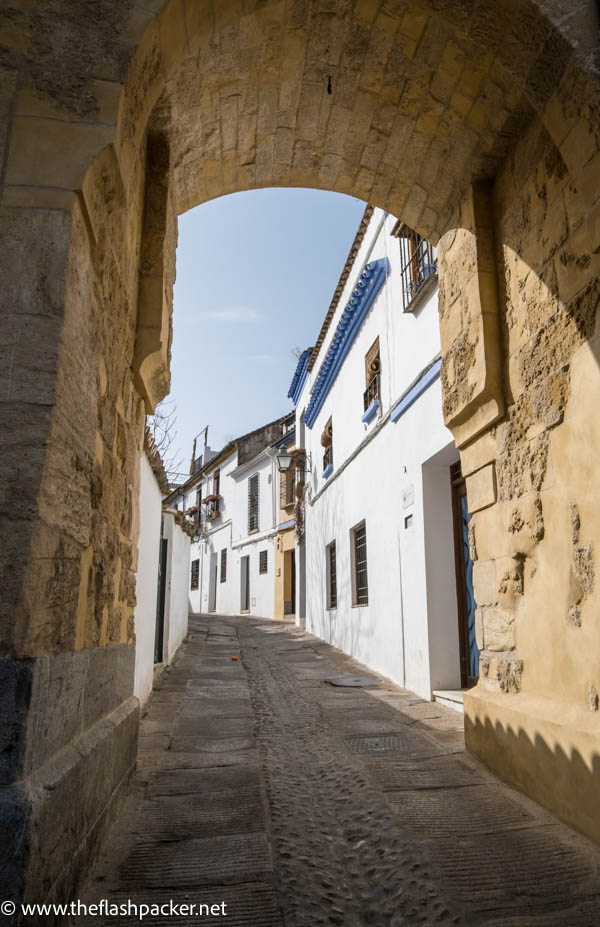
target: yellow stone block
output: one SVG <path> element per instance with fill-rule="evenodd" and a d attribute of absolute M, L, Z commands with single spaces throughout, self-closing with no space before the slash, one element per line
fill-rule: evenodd
<path fill-rule="evenodd" d="M 468 506 L 469 512 L 474 513 L 495 503 L 497 496 L 495 469 L 494 463 L 490 463 L 466 478 L 466 482 Z"/>

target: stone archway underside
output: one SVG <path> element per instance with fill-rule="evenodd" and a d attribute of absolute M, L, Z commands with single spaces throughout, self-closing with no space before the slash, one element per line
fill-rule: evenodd
<path fill-rule="evenodd" d="M 600 651 L 594 552 L 600 546 L 600 510 L 594 478 L 600 443 L 594 412 L 600 393 L 597 362 L 600 126 L 593 3 L 563 15 L 559 3 L 518 0 L 436 2 L 177 0 L 136 3 L 51 0 L 42 12 L 8 1 L 0 25 L 0 118 L 7 134 L 2 164 L 2 256 L 6 303 L 2 324 L 3 541 L 1 637 L 6 696 L 3 798 L 14 836 L 12 884 L 39 901 L 75 883 L 107 825 L 135 757 L 136 703 L 131 697 L 139 461 L 145 412 L 167 391 L 177 214 L 209 198 L 257 186 L 298 185 L 338 190 L 382 206 L 439 243 L 445 416 L 461 452 L 475 524 L 472 540 L 484 680 L 467 702 L 467 733 L 471 746 L 501 773 L 597 839 L 600 825 L 593 811 L 598 785 L 598 702 Z"/>

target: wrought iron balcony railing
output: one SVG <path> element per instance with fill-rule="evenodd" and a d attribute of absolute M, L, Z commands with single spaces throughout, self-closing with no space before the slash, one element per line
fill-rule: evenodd
<path fill-rule="evenodd" d="M 402 251 L 403 263 L 401 272 L 402 278 L 402 288 L 403 310 L 406 311 L 429 279 L 437 278 L 438 270 L 437 256 L 433 245 L 413 232 L 402 241 Z"/>
<path fill-rule="evenodd" d="M 363 397 L 364 411 L 366 411 L 374 400 L 380 400 L 380 378 L 378 373 L 371 380 L 368 385 Z"/>

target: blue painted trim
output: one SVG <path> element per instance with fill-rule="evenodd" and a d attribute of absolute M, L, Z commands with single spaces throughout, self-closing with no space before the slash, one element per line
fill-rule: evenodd
<path fill-rule="evenodd" d="M 287 396 L 292 399 L 295 406 L 300 396 L 308 375 L 308 364 L 312 351 L 306 350 L 300 355 Z"/>
<path fill-rule="evenodd" d="M 396 422 L 407 410 L 428 388 L 440 375 L 442 362 L 440 358 L 423 374 L 396 405 L 391 412 L 390 417 L 391 421 Z"/>
<path fill-rule="evenodd" d="M 281 530 L 286 529 L 295 525 L 295 519 L 291 519 L 283 523 L 281 523 L 277 526 L 278 530 Z"/>
<path fill-rule="evenodd" d="M 312 428 L 330 390 L 352 345 L 361 325 L 384 282 L 390 267 L 387 257 L 368 263 L 362 272 L 350 299 L 343 311 L 326 356 L 321 366 L 313 387 L 310 401 L 306 409 L 304 418 L 308 428 Z"/>
<path fill-rule="evenodd" d="M 333 471 L 333 465 L 329 463 L 325 469 L 322 474 L 323 479 L 327 479 L 331 474 Z"/>
<path fill-rule="evenodd" d="M 274 448 L 278 448 L 287 445 L 291 443 L 295 440 L 295 426 L 293 429 L 280 439 L 279 439 L 271 445 Z"/>
<path fill-rule="evenodd" d="M 367 423 L 371 421 L 374 416 L 379 408 L 380 404 L 379 400 L 375 398 L 371 403 L 367 409 L 364 413 L 361 419 L 362 423 Z"/>

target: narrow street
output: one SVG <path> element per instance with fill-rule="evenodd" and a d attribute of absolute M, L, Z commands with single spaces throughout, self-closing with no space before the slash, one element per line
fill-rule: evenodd
<path fill-rule="evenodd" d="M 538 806 L 500 783 L 463 751 L 462 716 L 383 681 L 371 688 L 339 688 L 323 681 L 342 674 L 366 674 L 364 667 L 289 623 L 205 616 L 191 621 L 190 636 L 151 701 L 142 723 L 138 769 L 126 805 L 82 898 L 151 903 L 169 901 L 225 905 L 225 916 L 147 917 L 148 924 L 228 923 L 231 927 L 293 927 L 321 925 L 464 925 L 470 927 L 596 927 L 600 922 L 600 851 Z M 132 918 L 113 918 L 105 923 L 132 923 Z"/>

